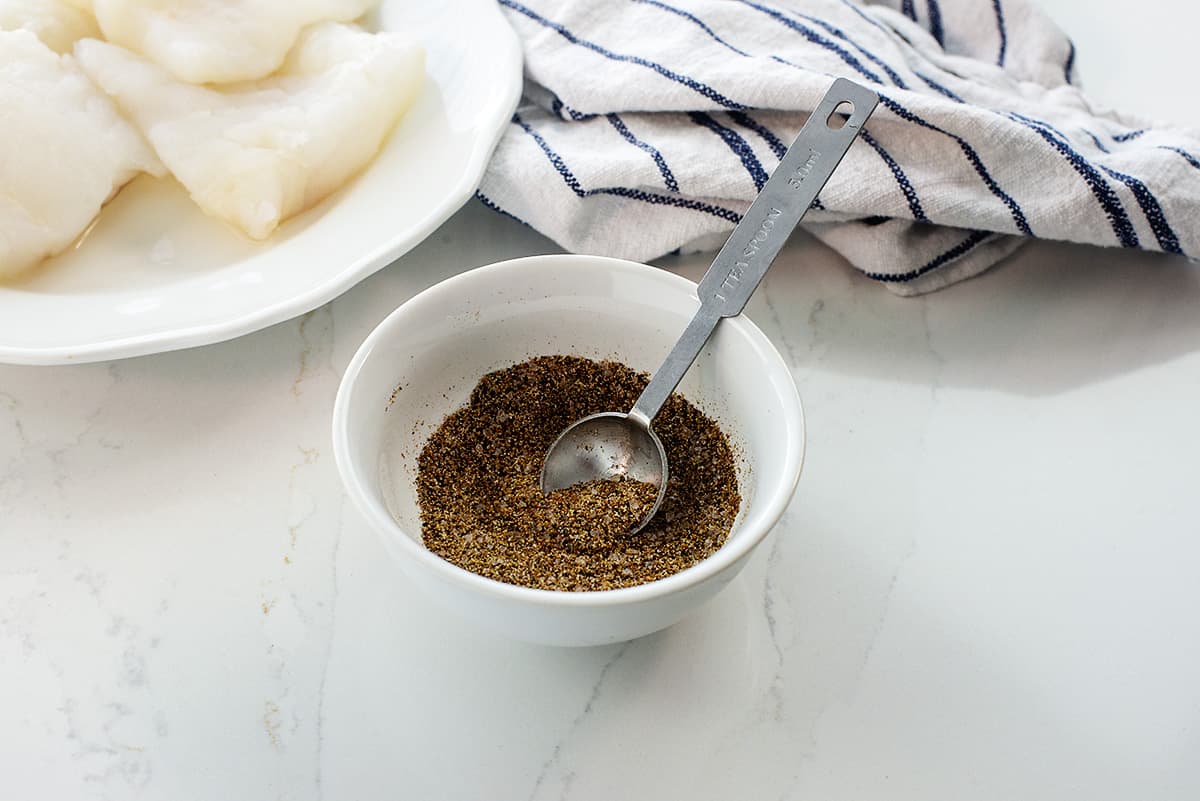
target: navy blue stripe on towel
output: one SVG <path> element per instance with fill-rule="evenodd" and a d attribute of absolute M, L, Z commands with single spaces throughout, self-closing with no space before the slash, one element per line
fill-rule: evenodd
<path fill-rule="evenodd" d="M 955 140 L 968 160 L 990 192 L 1004 203 L 1008 208 L 1018 231 L 1027 236 L 1033 236 L 1032 231 L 1023 211 L 1014 199 L 1001 188 L 988 171 L 977 152 L 966 140 L 927 121 L 905 108 L 888 96 L 880 94 L 880 101 L 895 114 L 905 120 L 942 134 Z"/>
<path fill-rule="evenodd" d="M 740 0 L 745 4 L 767 15 L 800 34 L 811 43 L 816 44 L 838 55 L 841 60 L 865 78 L 878 84 L 884 83 L 879 75 L 868 69 L 853 55 L 836 43 L 826 38 L 810 28 L 786 16 L 777 10 L 750 0 Z M 509 2 L 512 0 L 501 0 L 501 2 Z"/>
<path fill-rule="evenodd" d="M 957 102 L 961 103 L 965 102 L 962 97 L 953 92 L 941 84 L 921 73 L 914 70 L 914 74 L 931 88 L 946 97 Z"/>
<path fill-rule="evenodd" d="M 999 49 L 997 63 L 999 66 L 1003 67 L 1005 63 L 1007 40 L 1006 28 L 1003 10 L 1001 4 L 1001 0 L 992 0 L 999 36 Z"/>
<path fill-rule="evenodd" d="M 1182 157 L 1195 169 L 1200 170 L 1200 160 L 1186 151 L 1177 147 L 1161 145 L 1160 148 L 1176 153 Z"/>
<path fill-rule="evenodd" d="M 1031 117 L 1015 112 L 1009 112 L 1009 116 L 1018 120 L 1045 130 L 1055 135 L 1067 143 L 1071 142 L 1071 137 L 1067 134 L 1052 124 L 1043 120 Z"/>
<path fill-rule="evenodd" d="M 1015 113 L 1009 113 L 1010 118 L 1022 123 L 1035 132 L 1063 156 L 1087 184 L 1109 220 L 1117 240 L 1123 247 L 1134 248 L 1139 247 L 1139 240 L 1131 222 L 1123 206 L 1111 187 L 1094 167 L 1065 141 L 1057 136 L 1045 125 Z"/>
<path fill-rule="evenodd" d="M 1182 254 L 1178 237 L 1171 227 L 1159 203 L 1152 193 L 1141 180 L 1101 165 L 1102 170 L 1111 177 L 1124 183 L 1133 193 L 1162 250 L 1169 253 Z"/>
<path fill-rule="evenodd" d="M 1120 134 L 1114 135 L 1111 138 L 1116 142 L 1122 143 L 1132 140 L 1141 136 L 1147 132 L 1147 129 L 1137 129 Z"/>
<path fill-rule="evenodd" d="M 657 0 L 633 0 L 633 1 L 653 6 L 686 19 L 698 26 L 714 40 L 730 50 L 744 57 L 750 57 L 750 54 L 734 46 L 715 33 L 710 26 L 693 14 L 687 11 Z"/>
<path fill-rule="evenodd" d="M 733 130 L 720 124 L 708 114 L 704 112 L 689 112 L 689 116 L 695 123 L 708 129 L 720 137 L 730 149 L 740 160 L 754 183 L 757 190 L 761 190 L 769 176 L 751 147 L 746 140 Z"/>
<path fill-rule="evenodd" d="M 598 115 L 580 112 L 568 106 L 556 95 L 551 92 L 551 112 L 562 119 L 569 119 L 572 121 L 583 121 L 591 119 Z"/>
<path fill-rule="evenodd" d="M 966 237 L 963 241 L 939 255 L 924 265 L 908 272 L 894 275 L 883 273 L 876 273 L 870 272 L 864 273 L 866 277 L 878 281 L 894 283 L 902 283 L 911 281 L 968 253 L 979 244 L 991 236 L 991 232 L 976 230 Z"/>
<path fill-rule="evenodd" d="M 860 138 L 875 150 L 891 171 L 905 198 L 911 213 L 916 221 L 929 222 L 929 218 L 925 214 L 917 196 L 915 189 L 908 178 L 899 165 L 874 138 L 865 128 L 860 131 Z"/>
<path fill-rule="evenodd" d="M 777 158 L 782 159 L 788 147 L 772 132 L 765 126 L 742 111 L 729 111 L 728 115 L 735 123 L 757 134 L 770 148 Z"/>
<path fill-rule="evenodd" d="M 741 215 L 729 209 L 675 195 L 662 195 L 646 191 L 621 187 L 607 187 L 592 189 L 585 189 L 561 157 L 548 144 L 542 136 L 521 118 L 519 114 L 514 114 L 512 121 L 524 130 L 537 144 L 568 186 L 578 197 L 583 198 L 596 195 L 609 195 L 623 197 L 657 205 L 667 205 L 702 212 L 736 224 L 741 220 Z"/>
<path fill-rule="evenodd" d="M 830 34 L 841 40 L 855 49 L 867 59 L 882 69 L 899 89 L 908 89 L 907 85 L 900 75 L 883 60 L 854 41 L 841 29 L 821 19 L 797 12 L 795 12 L 799 17 L 820 27 Z"/>
<path fill-rule="evenodd" d="M 611 113 L 605 116 L 609 122 L 625 140 L 648 153 L 655 163 L 661 175 L 668 190 L 674 192 L 679 192 L 678 183 L 660 151 L 652 145 L 636 137 L 629 129 L 617 113 Z"/>
<path fill-rule="evenodd" d="M 927 8 L 929 20 L 929 30 L 939 45 L 944 47 L 945 43 L 945 38 L 940 9 L 937 0 L 927 0 Z"/>
<path fill-rule="evenodd" d="M 634 2 L 642 2 L 678 15 L 694 23 L 712 39 L 737 54 L 749 58 L 756 57 L 730 44 L 713 31 L 707 24 L 691 13 L 667 4 L 658 0 L 634 0 Z M 781 64 L 805 71 L 805 68 L 775 54 L 769 54 L 767 57 Z"/>
<path fill-rule="evenodd" d="M 727 108 L 741 109 L 745 106 L 724 96 L 711 87 L 699 81 L 671 70 L 662 65 L 637 56 L 616 53 L 595 43 L 580 38 L 558 23 L 545 18 L 514 0 L 498 0 L 501 4 L 556 32 L 571 43 L 593 51 L 611 60 L 635 64 L 652 70 L 662 76 L 687 87 L 701 95 Z"/>
<path fill-rule="evenodd" d="M 1103 153 L 1108 153 L 1112 152 L 1106 147 L 1096 135 L 1087 129 L 1081 129 L 1091 140 L 1094 146 Z"/>
<path fill-rule="evenodd" d="M 531 228 L 533 227 L 527 222 L 501 207 L 481 192 L 477 190 L 475 196 L 483 205 L 493 211 L 510 218 L 521 224 Z"/>

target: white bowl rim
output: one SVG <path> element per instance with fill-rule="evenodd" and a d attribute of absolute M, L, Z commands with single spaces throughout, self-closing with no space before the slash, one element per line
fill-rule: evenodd
<path fill-rule="evenodd" d="M 805 447 L 804 416 L 798 392 L 788 366 L 766 335 L 745 314 L 723 320 L 722 325 L 736 329 L 759 355 L 769 372 L 786 377 L 783 416 L 785 449 L 782 484 L 767 500 L 759 517 L 763 522 L 756 530 L 742 531 L 737 539 L 700 562 L 666 578 L 626 588 L 589 591 L 544 590 L 516 585 L 481 576 L 443 559 L 406 534 L 384 505 L 375 501 L 365 487 L 367 479 L 353 470 L 348 425 L 350 398 L 366 360 L 400 318 L 421 307 L 459 293 L 461 285 L 471 283 L 481 274 L 524 270 L 550 263 L 574 262 L 563 269 L 604 268 L 612 272 L 636 273 L 659 280 L 669 292 L 685 291 L 694 298 L 696 283 L 666 270 L 636 262 L 608 257 L 577 254 L 551 254 L 516 258 L 473 268 L 429 287 L 400 305 L 375 327 L 359 347 L 343 375 L 334 403 L 332 434 L 335 462 L 347 493 L 375 530 L 395 539 L 408 556 L 447 581 L 473 591 L 524 603 L 560 607 L 611 607 L 678 593 L 708 580 L 749 554 L 775 526 L 795 494 L 802 466 Z"/>

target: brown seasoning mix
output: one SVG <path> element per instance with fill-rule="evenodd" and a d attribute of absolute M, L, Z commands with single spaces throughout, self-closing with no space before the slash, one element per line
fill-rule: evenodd
<path fill-rule="evenodd" d="M 655 429 L 664 444 L 671 469 L 664 504 L 647 528 L 636 534 L 627 533 L 657 496 L 654 486 L 633 480 L 589 482 L 543 496 L 538 481 L 545 453 L 558 435 L 571 423 L 594 412 L 630 409 L 649 379 L 620 363 L 566 356 L 543 356 L 488 374 L 474 387 L 468 405 L 450 414 L 431 437 L 418 458 L 418 494 L 424 544 L 435 554 L 469 571 L 505 582 L 540 589 L 578 591 L 605 590 L 642 584 L 674 574 L 713 554 L 725 541 L 740 506 L 734 459 L 728 440 L 715 422 L 679 395 L 672 395 L 655 420 Z"/>

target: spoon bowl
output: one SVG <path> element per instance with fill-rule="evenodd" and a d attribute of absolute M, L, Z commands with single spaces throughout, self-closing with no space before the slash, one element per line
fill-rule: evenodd
<path fill-rule="evenodd" d="M 635 526 L 634 531 L 643 529 L 659 510 L 665 497 L 667 469 L 667 455 L 661 440 L 653 430 L 630 414 L 618 412 L 604 412 L 582 418 L 564 430 L 551 446 L 545 460 L 540 480 L 543 491 L 547 493 L 596 479 L 611 480 L 625 478 L 655 485 L 658 491 L 653 505 Z"/>

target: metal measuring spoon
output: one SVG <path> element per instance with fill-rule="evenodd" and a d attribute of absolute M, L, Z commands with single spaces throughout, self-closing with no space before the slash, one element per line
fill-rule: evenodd
<path fill-rule="evenodd" d="M 641 531 L 661 507 L 666 492 L 668 469 L 666 450 L 652 428 L 652 421 L 692 364 L 722 318 L 739 315 L 789 235 L 808 210 L 876 106 L 879 96 L 866 88 L 840 77 L 832 85 L 715 259 L 697 288 L 701 306 L 629 413 L 607 412 L 591 415 L 572 424 L 553 443 L 546 456 L 540 480 L 543 493 L 594 480 L 624 477 L 657 485 L 658 491 L 654 505 L 631 532 Z M 844 124 L 838 108 L 846 103 L 852 107 Z"/>

